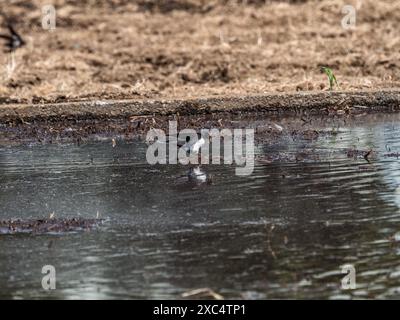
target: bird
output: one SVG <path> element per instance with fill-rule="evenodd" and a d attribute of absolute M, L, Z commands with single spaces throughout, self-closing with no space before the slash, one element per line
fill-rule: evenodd
<path fill-rule="evenodd" d="M 207 132 L 202 132 L 201 137 L 198 133 L 199 140 L 191 142 L 190 137 L 186 137 L 186 143 L 181 147 L 188 152 L 190 156 L 196 155 L 200 157 L 199 153 L 201 148 L 206 144 L 206 139 L 208 140 L 210 138 L 210 134 L 206 131 Z M 212 184 L 213 179 L 212 175 L 209 174 L 201 169 L 201 165 L 197 165 L 196 167 L 192 167 L 189 169 L 188 176 L 189 181 L 198 183 L 203 184 L 203 183 Z"/>
<path fill-rule="evenodd" d="M 186 142 L 181 146 L 187 153 L 192 154 L 198 154 L 200 150 L 201 147 L 205 145 L 205 140 L 203 136 L 199 139 L 196 141 L 191 141 L 190 135 L 186 137 Z"/>
<path fill-rule="evenodd" d="M 12 52 L 26 44 L 24 40 L 22 38 L 16 31 L 13 26 L 9 23 L 7 23 L 7 27 L 9 31 L 9 35 L 5 34 L 0 34 L 0 38 L 5 39 L 6 41 L 5 45 L 9 52 Z"/>
<path fill-rule="evenodd" d="M 207 174 L 201 170 L 200 166 L 196 166 L 198 167 L 191 167 L 189 170 L 188 175 L 189 181 L 193 181 L 200 182 L 200 183 L 207 182 Z"/>

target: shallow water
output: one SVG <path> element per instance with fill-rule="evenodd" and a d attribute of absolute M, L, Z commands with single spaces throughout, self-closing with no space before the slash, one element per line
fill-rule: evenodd
<path fill-rule="evenodd" d="M 146 145 L 142 141 L 127 142 L 119 141 L 114 149 L 109 141 L 94 141 L 84 144 L 42 145 L 38 144 L 0 147 L 0 218 L 40 218 L 53 212 L 60 217 L 103 217 L 108 221 L 96 231 L 54 235 L 0 235 L 0 298 L 181 298 L 181 294 L 192 289 L 208 287 L 228 298 L 400 298 L 400 243 L 390 239 L 400 230 L 400 161 L 395 157 L 387 157 L 389 153 L 400 152 L 400 119 L 398 115 L 380 118 L 366 118 L 363 126 L 356 122 L 341 126 L 338 134 L 322 136 L 315 140 L 293 139 L 286 133 L 272 143 L 258 144 L 256 150 L 258 160 L 268 156 L 285 155 L 286 161 L 269 163 L 257 160 L 254 173 L 248 177 L 235 176 L 234 166 L 204 166 L 203 170 L 212 177 L 212 184 L 189 181 L 186 175 L 189 167 L 181 165 L 151 166 L 145 162 Z M 45 292 L 41 287 L 42 276 L 41 271 L 44 264 L 56 267 L 57 290 Z M 352 263 L 356 270 L 356 290 L 341 289 L 341 265 Z M 361 150 L 375 150 L 369 164 L 362 156 L 349 158 L 346 151 L 355 147 Z M 312 154 L 297 162 L 295 154 Z"/>

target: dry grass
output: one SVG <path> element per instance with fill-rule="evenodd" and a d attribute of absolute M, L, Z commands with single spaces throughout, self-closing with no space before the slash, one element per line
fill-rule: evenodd
<path fill-rule="evenodd" d="M 338 0 L 316 1 L 247 1 L 247 5 L 228 0 L 202 1 L 191 0 L 135 1 L 114 0 L 102 1 L 55 0 L 58 15 L 56 31 L 52 32 L 41 29 L 41 6 L 49 1 L 36 0 L 32 1 L 16 0 L 3 11 L 16 21 L 16 27 L 29 44 L 16 52 L 16 70 L 8 77 L 6 65 L 10 57 L 6 54 L 0 55 L 0 103 L 78 100 L 97 98 L 180 98 L 216 95 L 251 94 L 281 91 L 319 91 L 328 89 L 327 77 L 320 72 L 320 66 L 331 66 L 343 90 L 399 88 L 400 39 L 397 30 L 400 21 L 400 3 L 395 0 L 379 1 L 363 0 L 357 15 L 357 25 L 354 31 L 345 30 L 341 27 L 342 7 L 350 1 Z"/>

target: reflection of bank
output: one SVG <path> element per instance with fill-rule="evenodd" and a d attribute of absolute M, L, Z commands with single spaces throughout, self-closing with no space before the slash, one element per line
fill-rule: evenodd
<path fill-rule="evenodd" d="M 110 180 L 108 176 L 112 174 L 113 162 L 97 152 L 98 148 L 96 144 L 86 144 L 82 153 L 82 147 L 74 145 L 62 145 L 49 144 L 45 145 L 22 146 L 0 149 L 0 201 L 2 205 L 0 210 L 1 218 L 39 218 L 48 217 L 50 213 L 55 212 L 58 217 L 75 217 L 79 215 L 95 219 L 97 211 L 101 214 L 105 214 L 101 191 L 104 186 L 110 184 Z M 95 157 L 95 163 L 90 162 L 90 156 Z"/>
<path fill-rule="evenodd" d="M 359 126 L 347 128 L 346 136 L 337 137 L 333 137 L 325 142 L 321 140 L 322 145 L 328 148 L 331 143 L 337 148 L 344 150 L 359 150 L 360 154 L 356 153 L 356 157 L 359 157 L 354 161 L 360 161 L 359 167 L 359 171 L 356 178 L 359 185 L 369 185 L 370 191 L 364 189 L 361 191 L 354 190 L 354 192 L 359 192 L 365 194 L 368 192 L 377 194 L 377 196 L 386 202 L 395 204 L 400 210 L 400 167 L 399 158 L 387 156 L 391 153 L 395 153 L 400 151 L 400 129 L 396 120 L 399 116 L 393 115 L 392 120 L 385 115 L 382 120 L 368 125 Z M 362 157 L 363 151 L 373 150 L 373 156 L 369 163 Z"/>
<path fill-rule="evenodd" d="M 384 187 L 381 193 L 379 191 L 379 196 L 386 202 L 395 204 L 399 210 L 400 208 L 400 165 L 399 158 L 390 156 L 391 153 L 400 151 L 400 130 L 397 124 L 388 123 L 390 124 L 382 124 L 373 129 L 373 134 L 374 144 L 377 148 L 378 152 L 376 152 L 377 161 L 380 163 L 378 172 Z"/>
<path fill-rule="evenodd" d="M 390 158 L 380 155 L 382 159 L 383 163 L 382 179 L 387 187 L 388 187 L 390 191 L 386 193 L 382 193 L 381 196 L 384 199 L 389 202 L 393 202 L 398 208 L 400 214 L 400 164 L 398 158 Z"/>

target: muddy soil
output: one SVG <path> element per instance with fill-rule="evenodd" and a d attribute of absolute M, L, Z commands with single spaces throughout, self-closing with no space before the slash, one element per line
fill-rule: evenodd
<path fill-rule="evenodd" d="M 263 129 L 271 126 L 272 121 L 280 121 L 285 120 L 287 130 L 297 130 L 300 122 L 300 129 L 308 135 L 306 124 L 312 124 L 312 117 L 322 117 L 325 123 L 335 121 L 335 119 L 347 119 L 373 113 L 389 113 L 398 112 L 400 108 L 400 94 L 396 91 L 380 91 L 376 92 L 356 92 L 340 93 L 336 92 L 283 94 L 272 94 L 268 95 L 184 100 L 155 100 L 143 101 L 131 100 L 54 103 L 39 105 L 0 105 L 0 144 L 6 144 L 33 141 L 48 143 L 71 141 L 78 143 L 93 135 L 101 135 L 109 137 L 122 136 L 127 139 L 145 135 L 151 129 L 156 128 L 168 131 L 168 121 L 177 120 L 179 129 L 188 128 L 211 128 L 254 127 L 258 135 L 265 136 L 270 132 Z"/>
<path fill-rule="evenodd" d="M 31 233 L 35 234 L 52 233 L 60 233 L 80 231 L 88 231 L 100 225 L 104 221 L 101 219 L 85 219 L 81 218 L 63 219 L 41 219 L 35 220 L 29 219 L 23 220 L 19 219 L 15 220 L 4 220 L 0 221 L 0 235 L 3 234 Z"/>
<path fill-rule="evenodd" d="M 27 44 L 15 52 L 15 68 L 10 68 L 11 55 L 6 53 L 0 55 L 0 104 L 81 101 L 92 101 L 96 99 L 190 99 L 214 96 L 255 95 L 277 92 L 320 92 L 328 89 L 327 79 L 320 71 L 320 66 L 329 66 L 335 71 L 341 90 L 371 90 L 399 88 L 399 61 L 400 43 L 398 33 L 400 3 L 396 0 L 378 1 L 369 0 L 357 1 L 332 0 L 328 1 L 271 1 L 257 0 L 241 1 L 219 0 L 206 1 L 202 0 L 120 0 L 92 1 L 54 0 L 57 16 L 56 30 L 50 31 L 42 29 L 42 5 L 49 3 L 44 0 L 16 0 L 1 6 L 3 14 L 12 22 Z M 342 28 L 343 5 L 357 6 L 356 27 L 353 31 Z M 2 34 L 6 33 L 3 20 Z"/>

